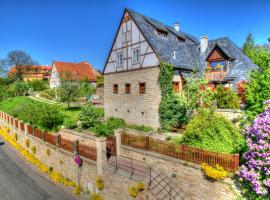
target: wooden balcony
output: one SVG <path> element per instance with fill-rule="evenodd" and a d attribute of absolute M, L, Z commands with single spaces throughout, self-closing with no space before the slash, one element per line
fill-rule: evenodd
<path fill-rule="evenodd" d="M 215 81 L 220 81 L 224 80 L 227 74 L 227 72 L 222 70 L 218 71 L 209 71 L 205 72 L 205 78 L 206 80 Z"/>

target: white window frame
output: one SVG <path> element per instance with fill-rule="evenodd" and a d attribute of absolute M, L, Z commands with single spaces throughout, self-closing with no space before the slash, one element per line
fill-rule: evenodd
<path fill-rule="evenodd" d="M 123 32 L 122 37 L 122 39 L 123 43 L 131 41 L 131 31 L 125 31 L 127 32 Z"/>
<path fill-rule="evenodd" d="M 120 52 L 116 54 L 116 66 L 118 67 L 122 67 L 123 65 L 123 54 L 124 53 Z"/>
<path fill-rule="evenodd" d="M 132 51 L 132 64 L 136 64 L 140 63 L 140 48 L 133 48 Z"/>

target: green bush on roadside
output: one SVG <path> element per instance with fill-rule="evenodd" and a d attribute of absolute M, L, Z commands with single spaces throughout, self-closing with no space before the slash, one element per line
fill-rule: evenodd
<path fill-rule="evenodd" d="M 104 123 L 100 123 L 98 124 L 94 127 L 90 129 L 94 132 L 95 132 L 96 136 L 100 137 L 101 136 L 110 136 L 114 134 L 114 130 L 106 124 Z"/>
<path fill-rule="evenodd" d="M 73 118 L 66 118 L 64 121 L 64 126 L 69 129 L 74 129 L 78 127 L 77 124 L 77 120 Z"/>

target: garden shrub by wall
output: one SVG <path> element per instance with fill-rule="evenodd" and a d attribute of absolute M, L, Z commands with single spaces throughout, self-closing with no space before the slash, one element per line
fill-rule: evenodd
<path fill-rule="evenodd" d="M 228 153 L 237 153 L 241 151 L 245 146 L 245 142 L 243 137 L 239 130 L 228 120 L 223 116 L 216 113 L 212 110 L 208 109 L 200 109 L 198 112 L 191 120 L 187 125 L 182 138 L 181 137 L 179 143 L 183 143 L 189 146 L 195 147 L 217 152 Z"/>

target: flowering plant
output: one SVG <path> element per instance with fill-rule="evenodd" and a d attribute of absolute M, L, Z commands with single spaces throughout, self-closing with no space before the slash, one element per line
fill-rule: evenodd
<path fill-rule="evenodd" d="M 244 155 L 245 164 L 242 165 L 240 169 L 237 173 L 240 177 L 240 181 L 242 181 L 247 188 L 243 191 L 252 199 L 270 199 L 270 106 L 264 112 L 257 116 L 251 126 L 247 128 L 245 134 L 248 147 L 248 151 Z"/>
<path fill-rule="evenodd" d="M 80 156 L 78 155 L 76 155 L 74 159 L 75 163 L 79 166 L 83 165 L 82 164 L 82 160 Z"/>

